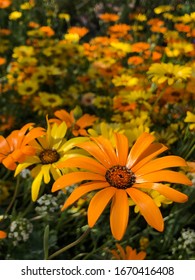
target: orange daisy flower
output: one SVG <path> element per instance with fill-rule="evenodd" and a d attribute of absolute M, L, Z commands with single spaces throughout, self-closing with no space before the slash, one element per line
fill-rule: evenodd
<path fill-rule="evenodd" d="M 116 243 L 116 246 L 118 250 L 111 250 L 112 256 L 113 254 L 114 259 L 119 260 L 141 260 L 145 259 L 146 255 L 146 252 L 142 251 L 141 250 L 138 254 L 135 248 L 134 250 L 132 247 L 128 246 L 127 245 L 124 251 L 123 247 L 120 244 Z"/>
<path fill-rule="evenodd" d="M 168 148 L 159 143 L 154 143 L 155 137 L 151 134 L 144 132 L 137 140 L 129 152 L 129 145 L 127 137 L 119 133 L 115 133 L 115 148 L 110 141 L 102 136 L 96 137 L 91 137 L 91 141 L 89 141 L 76 145 L 89 153 L 93 158 L 85 156 L 72 158 L 57 165 L 61 168 L 68 167 L 76 167 L 88 170 L 86 171 L 79 171 L 66 174 L 56 180 L 52 188 L 52 192 L 57 191 L 73 184 L 86 180 L 91 181 L 84 183 L 73 191 L 63 206 L 62 211 L 68 207 L 81 197 L 91 191 L 102 189 L 94 195 L 90 202 L 88 209 L 88 221 L 89 227 L 93 227 L 104 210 L 111 200 L 110 225 L 113 236 L 118 240 L 122 238 L 127 228 L 129 217 L 129 196 L 139 208 L 140 212 L 143 216 L 149 225 L 159 231 L 163 231 L 164 227 L 164 222 L 160 211 L 151 197 L 147 192 L 148 189 L 155 190 L 169 199 L 173 201 L 182 203 L 187 201 L 188 196 L 170 187 L 157 183 L 164 181 L 172 183 L 177 183 L 191 185 L 191 181 L 183 174 L 178 172 L 163 169 L 171 167 L 183 166 L 187 166 L 185 160 L 177 156 L 166 156 L 156 159 L 154 158 Z"/>
<path fill-rule="evenodd" d="M 89 31 L 90 30 L 85 27 L 81 27 L 73 26 L 74 27 L 70 27 L 68 30 L 68 33 L 73 34 L 78 34 L 80 38 L 81 37 L 82 37 L 86 35 Z"/>
<path fill-rule="evenodd" d="M 7 237 L 7 236 L 6 232 L 0 230 L 0 239 L 3 239 Z"/>
<path fill-rule="evenodd" d="M 117 21 L 119 19 L 119 15 L 111 13 L 103 13 L 105 14 L 100 14 L 99 17 L 100 19 L 106 22 L 115 21 Z"/>
<path fill-rule="evenodd" d="M 84 136 L 88 135 L 86 129 L 84 128 L 90 127 L 94 122 L 97 118 L 97 117 L 87 114 L 85 114 L 77 120 L 75 120 L 74 113 L 72 110 L 69 114 L 67 111 L 63 110 L 58 110 L 53 114 L 58 118 L 51 119 L 48 121 L 53 122 L 54 122 L 58 124 L 65 122 L 68 128 L 71 128 L 72 134 L 75 136 L 81 135 Z"/>
<path fill-rule="evenodd" d="M 0 137 L 0 163 L 2 163 L 6 168 L 11 170 L 15 170 L 17 163 L 19 163 L 23 161 L 27 155 L 33 155 L 35 151 L 33 147 L 29 145 L 30 141 L 44 134 L 43 128 L 38 127 L 36 128 L 32 128 L 33 123 L 30 123 L 25 125 L 19 130 L 15 130 L 9 135 L 5 139 L 1 134 Z"/>
<path fill-rule="evenodd" d="M 10 0 L 0 0 L 0 9 L 4 9 L 10 6 L 12 3 Z"/>

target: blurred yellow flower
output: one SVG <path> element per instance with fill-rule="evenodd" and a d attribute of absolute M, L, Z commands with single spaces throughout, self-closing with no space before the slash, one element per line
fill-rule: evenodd
<path fill-rule="evenodd" d="M 18 11 L 15 11 L 9 14 L 9 19 L 12 20 L 16 20 L 22 17 L 22 13 Z"/>
<path fill-rule="evenodd" d="M 70 15 L 66 13 L 61 13 L 57 16 L 61 19 L 65 19 L 68 23 L 70 20 Z"/>
<path fill-rule="evenodd" d="M 125 74 L 120 75 L 122 76 L 116 76 L 112 79 L 112 83 L 117 87 L 122 86 L 132 86 L 137 85 L 139 80 L 137 79 L 139 78 L 133 77 L 132 76 Z"/>
<path fill-rule="evenodd" d="M 37 84 L 35 81 L 31 80 L 26 80 L 18 84 L 18 86 L 17 90 L 20 95 L 31 95 L 35 93 L 39 88 L 38 82 Z"/>

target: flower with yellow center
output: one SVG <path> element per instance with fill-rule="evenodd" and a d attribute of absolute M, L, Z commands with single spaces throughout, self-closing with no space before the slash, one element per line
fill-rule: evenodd
<path fill-rule="evenodd" d="M 114 259 L 119 260 L 141 260 L 145 259 L 146 255 L 146 252 L 142 251 L 141 250 L 138 254 L 137 251 L 138 250 L 131 248 L 133 247 L 127 246 L 126 247 L 124 251 L 123 247 L 120 244 L 116 243 L 117 250 L 111 250 L 112 256 L 113 254 Z"/>
<path fill-rule="evenodd" d="M 46 134 L 43 136 L 38 138 L 31 142 L 31 146 L 35 148 L 36 154 L 33 156 L 29 156 L 23 163 L 18 165 L 15 172 L 15 176 L 19 174 L 23 169 L 33 166 L 33 169 L 31 170 L 31 174 L 34 179 L 32 185 L 32 200 L 35 202 L 38 196 L 42 180 L 43 180 L 46 185 L 50 182 L 51 178 L 50 173 L 55 180 L 61 176 L 61 169 L 56 168 L 56 164 L 66 160 L 66 159 L 75 155 L 70 151 L 74 145 L 78 143 L 86 140 L 85 137 L 79 138 L 73 138 L 66 141 L 65 136 L 67 130 L 67 126 L 65 122 L 63 122 L 59 125 L 55 124 L 51 127 L 47 119 L 47 125 L 48 125 Z M 75 154 L 78 155 L 78 150 Z"/>
<path fill-rule="evenodd" d="M 160 211 L 153 199 L 144 190 L 146 189 L 155 190 L 169 199 L 173 201 L 182 203 L 187 201 L 188 197 L 184 194 L 172 188 L 162 184 L 154 184 L 164 181 L 189 185 L 193 184 L 183 173 L 167 170 L 168 167 L 187 166 L 185 160 L 177 156 L 166 156 L 161 158 L 155 159 L 155 157 L 167 149 L 163 144 L 157 143 L 153 143 L 155 139 L 154 136 L 148 133 L 143 133 L 137 140 L 130 151 L 127 137 L 119 133 L 115 133 L 115 148 L 109 140 L 101 136 L 97 137 L 91 137 L 91 141 L 87 141 L 76 145 L 88 152 L 93 157 L 83 156 L 75 157 L 56 165 L 60 168 L 69 167 L 75 167 L 82 168 L 82 171 L 68 173 L 57 179 L 53 185 L 52 190 L 54 192 L 81 181 L 88 180 L 88 182 L 83 183 L 73 191 L 66 201 L 62 209 L 63 210 L 70 206 L 81 197 L 92 191 L 99 190 L 93 197 L 90 202 L 88 209 L 88 221 L 89 227 L 93 227 L 108 204 L 111 202 L 110 221 L 110 225 L 113 236 L 118 240 L 122 239 L 125 233 L 128 224 L 129 216 L 129 197 L 138 205 L 140 212 L 150 226 L 154 227 L 157 231 L 163 231 L 164 227 L 164 222 Z"/>
<path fill-rule="evenodd" d="M 151 65 L 147 73 L 150 79 L 152 79 L 152 82 L 159 84 L 166 82 L 169 84 L 167 85 L 171 85 L 177 82 L 182 82 L 191 76 L 192 68 L 190 67 L 178 65 L 175 65 L 171 63 L 155 63 Z"/>

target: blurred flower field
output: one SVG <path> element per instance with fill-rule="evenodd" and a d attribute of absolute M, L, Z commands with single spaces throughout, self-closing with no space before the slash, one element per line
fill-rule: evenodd
<path fill-rule="evenodd" d="M 38 260 L 47 259 L 70 260 L 109 260 L 113 259 L 164 260 L 188 260 L 195 259 L 195 5 L 192 1 L 169 1 L 151 1 L 150 10 L 146 0 L 117 1 L 98 1 L 38 0 L 0 0 L 0 197 L 0 260 Z"/>

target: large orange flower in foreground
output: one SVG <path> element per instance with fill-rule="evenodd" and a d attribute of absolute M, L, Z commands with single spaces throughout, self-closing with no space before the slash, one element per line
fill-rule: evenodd
<path fill-rule="evenodd" d="M 173 201 L 182 203 L 187 201 L 188 197 L 184 194 L 170 187 L 157 183 L 164 181 L 172 183 L 177 183 L 191 185 L 191 181 L 183 174 L 175 171 L 166 170 L 168 167 L 187 166 L 185 160 L 177 156 L 166 156 L 156 159 L 154 158 L 167 149 L 163 144 L 157 143 L 153 143 L 155 139 L 153 135 L 144 132 L 137 140 L 129 152 L 128 138 L 120 133 L 115 133 L 115 147 L 113 147 L 110 141 L 102 136 L 96 137 L 92 137 L 91 140 L 77 145 L 88 152 L 94 158 L 88 157 L 76 157 L 69 159 L 65 162 L 59 164 L 58 167 L 76 167 L 88 170 L 89 171 L 78 171 L 66 174 L 56 180 L 52 188 L 53 192 L 76 183 L 86 180 L 91 181 L 83 184 L 75 189 L 66 201 L 62 209 L 63 210 L 72 204 L 82 196 L 91 191 L 102 189 L 94 195 L 90 202 L 88 209 L 88 221 L 89 227 L 93 227 L 107 205 L 111 200 L 110 221 L 111 230 L 114 237 L 118 240 L 122 238 L 126 230 L 129 218 L 129 196 L 139 208 L 140 212 L 143 216 L 149 225 L 159 231 L 163 231 L 164 227 L 164 222 L 160 211 L 151 197 L 146 193 L 148 189 L 156 190 L 167 198 Z"/>

